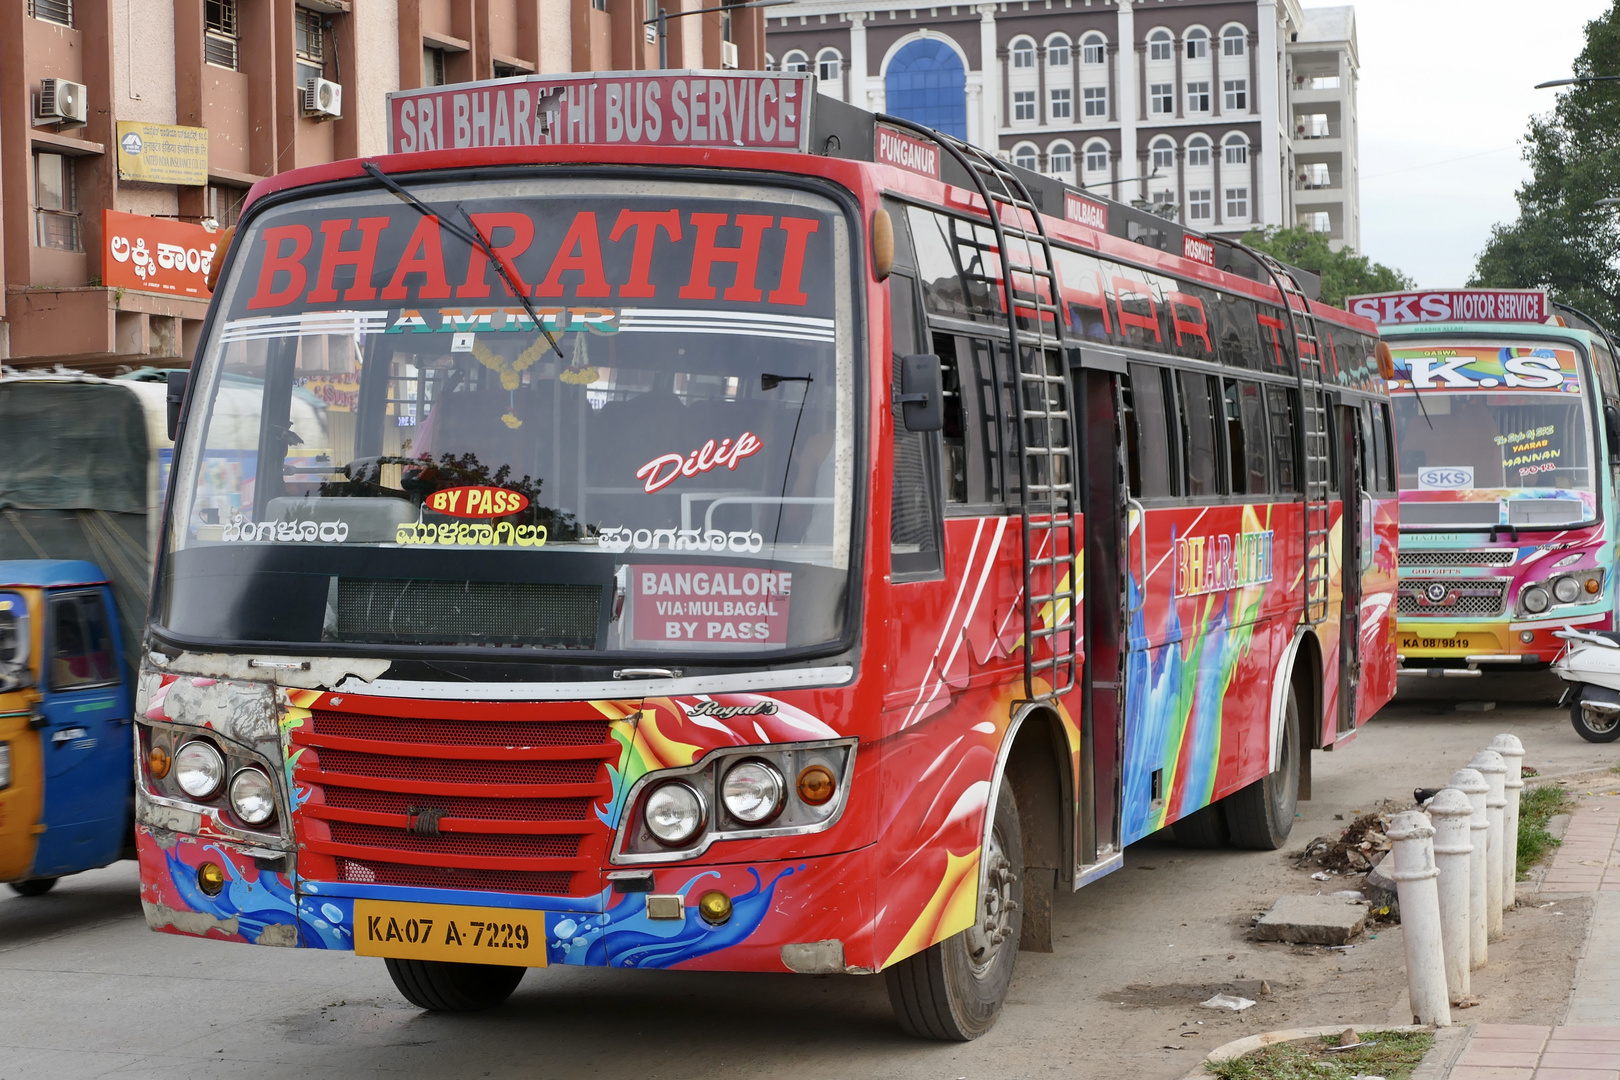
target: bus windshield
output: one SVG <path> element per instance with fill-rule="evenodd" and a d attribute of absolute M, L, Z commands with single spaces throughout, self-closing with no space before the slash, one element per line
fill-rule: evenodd
<path fill-rule="evenodd" d="M 1392 348 L 1396 371 L 1392 394 L 1399 445 L 1401 524 L 1403 528 L 1556 528 L 1590 521 L 1596 518 L 1596 473 L 1582 365 L 1575 351 L 1565 347 L 1448 345 Z"/>
<path fill-rule="evenodd" d="M 850 567 L 854 458 L 854 368 L 847 223 L 833 201 L 799 189 L 528 177 L 409 183 L 437 218 L 378 188 L 292 199 L 266 209 L 244 226 L 193 385 L 162 576 L 161 624 L 184 639 L 731 656 L 816 647 L 842 638 Z M 455 237 L 450 220 L 479 228 L 535 310 L 543 333 L 484 253 Z"/>

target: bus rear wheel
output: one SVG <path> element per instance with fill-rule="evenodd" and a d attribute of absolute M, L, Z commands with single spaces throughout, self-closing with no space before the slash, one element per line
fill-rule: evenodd
<path fill-rule="evenodd" d="M 425 1010 L 443 1012 L 471 1012 L 492 1008 L 507 1000 L 521 981 L 527 969 L 522 967 L 386 958 L 385 963 L 396 988 L 411 1003 Z"/>
<path fill-rule="evenodd" d="M 1011 980 L 1021 937 L 1024 865 L 1021 825 L 1010 782 L 1001 784 L 989 841 L 983 853 L 983 885 L 976 924 L 884 970 L 889 994 L 900 1027 L 913 1036 L 944 1041 L 970 1041 L 988 1032 L 999 1016 Z"/>
<path fill-rule="evenodd" d="M 1287 691 L 1286 707 L 1277 770 L 1222 800 L 1232 843 L 1235 847 L 1252 850 L 1276 850 L 1282 847 L 1291 831 L 1298 804 L 1300 755 L 1303 751 L 1300 732 L 1300 711 L 1295 687 L 1291 682 Z"/>

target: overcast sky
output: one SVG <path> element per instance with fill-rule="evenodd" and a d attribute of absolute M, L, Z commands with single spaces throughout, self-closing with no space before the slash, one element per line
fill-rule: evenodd
<path fill-rule="evenodd" d="M 1584 45 L 1583 25 L 1608 9 L 1611 0 L 1540 0 L 1528 7 L 1519 0 L 1355 0 L 1360 62 L 1359 96 L 1362 253 L 1405 272 L 1423 286 L 1463 286 L 1494 225 L 1516 217 L 1515 190 L 1530 174 L 1519 147 L 1530 115 L 1553 108 L 1556 90 L 1533 90 L 1535 83 L 1568 76 L 1573 59 Z M 1306 0 L 1307 7 L 1329 5 Z"/>

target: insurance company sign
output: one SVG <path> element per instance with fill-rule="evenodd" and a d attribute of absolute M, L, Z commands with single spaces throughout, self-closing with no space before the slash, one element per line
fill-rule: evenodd
<path fill-rule="evenodd" d="M 811 95 L 809 73 L 664 71 L 653 73 L 590 73 L 534 76 L 400 91 L 387 94 L 390 152 L 399 153 L 449 149 L 563 145 L 650 146 L 707 146 L 804 151 L 808 148 L 807 112 Z"/>
<path fill-rule="evenodd" d="M 1538 289 L 1455 289 L 1451 290 L 1424 290 L 1361 295 L 1348 298 L 1346 304 L 1348 310 L 1383 325 L 1393 325 L 1441 322 L 1488 322 L 1543 323 L 1550 315 L 1546 291 Z"/>

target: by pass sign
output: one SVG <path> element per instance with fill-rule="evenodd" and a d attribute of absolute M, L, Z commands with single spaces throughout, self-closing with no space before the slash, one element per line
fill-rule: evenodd
<path fill-rule="evenodd" d="M 102 268 L 103 286 L 194 297 L 206 299 L 212 295 L 206 284 L 206 276 L 218 247 L 218 234 L 199 225 L 107 210 L 103 210 Z"/>
<path fill-rule="evenodd" d="M 526 77 L 388 93 L 390 151 L 400 153 L 448 149 L 564 145 L 719 146 L 804 151 L 809 137 L 805 119 L 810 85 L 808 73 L 762 73 L 718 74 L 691 70 L 642 75 L 618 73 Z"/>
<path fill-rule="evenodd" d="M 1426 290 L 1353 296 L 1347 300 L 1347 310 L 1381 324 L 1392 325 L 1443 322 L 1515 322 L 1544 323 L 1549 316 L 1548 298 L 1544 290 L 1458 289 L 1454 290 Z"/>
<path fill-rule="evenodd" d="M 1189 234 L 1184 234 L 1183 243 L 1183 257 L 1211 266 L 1215 266 L 1215 247 L 1213 242 L 1205 238 Z"/>
<path fill-rule="evenodd" d="M 938 180 L 941 178 L 939 148 L 935 143 L 879 123 L 875 128 L 875 158 L 877 162 L 894 166 Z"/>
<path fill-rule="evenodd" d="M 1072 192 L 1065 192 L 1065 217 L 1068 221 L 1100 231 L 1107 231 L 1107 205 L 1099 201 L 1087 198 Z"/>

